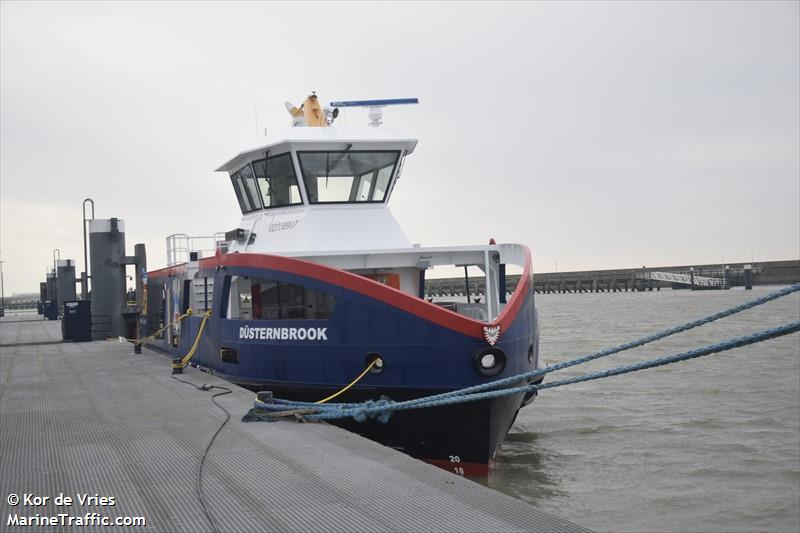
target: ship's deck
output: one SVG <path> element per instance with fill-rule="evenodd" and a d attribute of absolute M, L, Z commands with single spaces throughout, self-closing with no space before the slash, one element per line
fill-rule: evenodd
<path fill-rule="evenodd" d="M 212 530 L 196 494 L 199 461 L 209 441 L 225 417 L 205 392 L 171 379 L 169 359 L 147 350 L 134 356 L 131 345 L 108 341 L 85 343 L 52 343 L 60 338 L 60 323 L 7 317 L 0 321 L 0 486 L 3 526 L 11 515 L 82 516 L 94 512 L 110 517 L 146 517 L 146 527 L 113 528 L 132 531 L 195 532 Z M 230 387 L 234 393 L 216 398 L 231 414 L 231 419 L 219 435 L 206 458 L 202 492 L 220 531 L 587 531 L 575 525 L 477 483 L 464 479 L 330 425 L 311 423 L 243 423 L 240 418 L 252 405 L 253 393 L 190 368 L 182 378 L 197 384 L 206 383 Z M 54 506 L 53 499 L 61 493 L 68 496 L 85 493 L 115 498 L 115 506 Z M 9 505 L 10 494 L 50 496 L 49 506 Z M 90 526 L 87 531 L 109 529 Z"/>

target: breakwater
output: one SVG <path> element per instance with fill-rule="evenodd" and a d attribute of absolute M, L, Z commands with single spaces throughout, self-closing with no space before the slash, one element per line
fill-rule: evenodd
<path fill-rule="evenodd" d="M 632 291 L 650 291 L 665 288 L 690 288 L 687 284 L 671 281 L 659 280 L 660 274 L 675 274 L 690 277 L 719 279 L 721 288 L 745 285 L 746 271 L 750 269 L 753 285 L 782 285 L 800 282 L 800 260 L 786 260 L 742 263 L 660 266 L 652 267 L 644 266 L 636 268 L 561 272 L 534 273 L 534 292 L 541 293 L 627 292 Z M 425 293 L 426 297 L 464 296 L 468 286 L 470 295 L 483 295 L 485 291 L 485 282 L 483 277 L 470 277 L 468 281 L 462 277 L 450 278 L 428 279 L 425 284 Z M 506 281 L 506 291 L 512 293 L 519 280 L 520 275 L 508 275 Z"/>

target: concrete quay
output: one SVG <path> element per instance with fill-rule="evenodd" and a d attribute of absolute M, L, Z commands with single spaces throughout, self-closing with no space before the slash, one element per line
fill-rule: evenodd
<path fill-rule="evenodd" d="M 421 531 L 588 531 L 583 528 L 503 494 L 327 424 L 284 421 L 272 423 L 243 423 L 240 418 L 252 405 L 253 393 L 192 368 L 180 377 L 196 385 L 208 384 L 232 389 L 232 393 L 215 399 L 231 416 L 206 455 L 201 487 L 203 505 L 198 495 L 198 470 L 203 453 L 226 416 L 211 400 L 212 391 L 199 390 L 171 378 L 169 359 L 147 350 L 135 356 L 130 345 L 111 341 L 60 344 L 60 322 L 37 320 L 33 314 L 26 322 L 10 316 L 0 320 L 0 477 L 2 531 L 32 531 L 46 528 L 19 526 L 20 517 L 40 521 L 48 517 L 91 521 L 82 531 L 238 532 L 303 531 Z M 123 521 L 112 529 L 94 523 L 102 519 Z M 72 530 L 76 527 L 57 525 L 47 531 Z M 145 525 L 124 525 L 141 516 Z M 71 506 L 63 505 L 63 495 L 74 499 Z M 90 501 L 78 501 L 87 494 Z"/>

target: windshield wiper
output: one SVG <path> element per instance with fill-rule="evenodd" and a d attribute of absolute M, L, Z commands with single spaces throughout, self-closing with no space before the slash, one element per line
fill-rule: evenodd
<path fill-rule="evenodd" d="M 352 144 L 347 144 L 346 149 L 342 152 L 334 163 L 333 168 L 335 169 L 344 157 L 349 152 L 352 147 Z M 326 179 L 325 186 L 327 189 L 330 169 L 331 168 L 329 158 L 330 152 L 326 154 Z"/>

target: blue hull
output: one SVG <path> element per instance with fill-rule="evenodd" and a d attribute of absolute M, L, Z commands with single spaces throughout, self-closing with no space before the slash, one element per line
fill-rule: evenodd
<path fill-rule="evenodd" d="M 380 373 L 368 373 L 355 387 L 335 401 L 359 401 L 387 396 L 397 401 L 468 387 L 532 370 L 538 365 L 538 343 L 532 283 L 515 297 L 514 316 L 507 320 L 494 347 L 503 352 L 506 364 L 500 373 L 489 378 L 481 373 L 476 358 L 490 347 L 486 340 L 461 324 L 464 319 L 425 301 L 409 302 L 410 296 L 380 289 L 376 298 L 370 280 L 347 277 L 343 281 L 255 266 L 229 265 L 222 268 L 201 268 L 198 277 L 213 277 L 216 289 L 211 314 L 191 363 L 255 391 L 270 390 L 278 397 L 315 402 L 340 389 L 363 371 L 373 354 L 379 354 L 385 365 Z M 483 475 L 526 398 L 518 396 L 448 407 L 417 410 L 394 414 L 389 422 L 341 420 L 336 424 L 461 474 Z M 250 319 L 230 318 L 231 282 L 237 278 L 263 278 L 308 288 L 335 297 L 335 309 L 326 319 Z M 182 321 L 176 347 L 166 337 L 153 343 L 155 347 L 177 357 L 186 354 L 195 342 L 202 318 L 196 314 Z M 151 295 L 170 279 L 154 273 L 147 284 Z M 155 331 L 164 318 L 151 307 L 146 332 Z M 148 304 L 170 308 L 152 298 Z"/>

